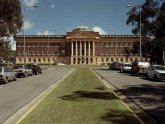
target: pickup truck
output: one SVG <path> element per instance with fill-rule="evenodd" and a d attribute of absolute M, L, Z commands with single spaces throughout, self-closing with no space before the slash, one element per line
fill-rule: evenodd
<path fill-rule="evenodd" d="M 13 67 L 14 71 L 17 73 L 17 77 L 23 77 L 21 76 L 26 77 L 28 77 L 26 76 L 31 75 L 32 77 L 33 74 L 32 69 L 31 69 L 26 65 L 17 65 Z"/>
<path fill-rule="evenodd" d="M 146 75 L 145 73 L 147 79 L 151 78 L 155 80 L 165 80 L 165 66 L 159 65 L 152 65 L 147 69 L 145 71 Z"/>

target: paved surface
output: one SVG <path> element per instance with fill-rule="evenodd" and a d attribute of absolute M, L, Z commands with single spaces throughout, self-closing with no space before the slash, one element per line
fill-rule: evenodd
<path fill-rule="evenodd" d="M 150 80 L 146 80 L 144 77 L 134 76 L 129 75 L 131 74 L 124 73 L 120 73 L 117 71 L 108 70 L 108 66 L 107 68 L 100 68 L 94 69 L 95 72 L 99 74 L 102 78 L 107 80 L 110 84 L 116 88 L 115 92 L 118 94 L 122 93 L 123 94 L 126 96 L 125 101 L 129 101 L 128 100 L 137 105 L 137 107 L 142 109 L 142 111 L 138 111 L 138 113 L 136 113 L 140 116 L 144 116 L 143 110 L 152 118 L 157 122 L 154 123 L 165 124 L 165 82 L 158 82 Z M 148 124 L 152 124 L 153 121 L 149 122 L 148 123 Z M 147 122 L 147 120 L 144 121 Z"/>
<path fill-rule="evenodd" d="M 0 83 L 0 124 L 1 124 L 4 122 L 11 116 L 19 110 L 24 106 L 31 101 L 37 96 L 40 94 L 46 89 L 53 84 L 58 80 L 67 74 L 73 69 L 69 68 L 54 68 L 56 69 L 47 70 L 43 72 L 44 73 L 40 75 L 36 75 L 25 78 L 18 78 L 17 81 L 13 81 L 8 83 L 9 84 L 4 84 Z"/>

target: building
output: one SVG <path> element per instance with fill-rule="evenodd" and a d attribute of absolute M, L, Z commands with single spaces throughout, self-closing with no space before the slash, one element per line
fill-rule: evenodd
<path fill-rule="evenodd" d="M 95 32 L 86 26 L 80 26 L 77 28 L 72 30 L 72 32 L 67 32 L 67 34 L 65 35 L 26 35 L 25 37 L 22 35 L 18 35 L 16 39 L 16 63 L 19 64 L 28 63 L 49 64 L 55 64 L 59 63 L 72 64 L 70 65 L 77 64 L 96 64 L 100 65 L 101 64 L 115 61 L 122 62 L 131 62 L 135 60 L 135 58 L 139 59 L 139 55 L 136 55 L 130 54 L 127 60 L 124 49 L 126 47 L 130 49 L 134 48 L 133 47 L 133 43 L 136 41 L 140 42 L 139 41 L 139 36 L 135 35 L 100 35 L 99 32 Z M 142 37 L 142 41 L 146 39 L 146 37 Z"/>

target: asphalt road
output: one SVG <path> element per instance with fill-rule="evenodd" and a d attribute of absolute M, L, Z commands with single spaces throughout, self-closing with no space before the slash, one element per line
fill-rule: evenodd
<path fill-rule="evenodd" d="M 108 70 L 108 67 L 104 68 L 98 68 L 93 70 L 98 73 L 101 77 L 107 80 L 110 84 L 116 88 L 115 92 L 120 92 L 126 96 L 132 101 L 139 107 L 149 114 L 149 116 L 153 118 L 157 123 L 161 124 L 165 124 L 165 82 L 158 82 L 151 80 L 146 80 L 145 77 L 135 76 L 131 76 L 130 74 L 124 73 L 120 73 L 117 71 Z"/>
<path fill-rule="evenodd" d="M 64 76 L 69 73 L 72 69 L 70 68 L 62 68 L 64 67 L 60 68 L 51 69 L 43 71 L 43 74 L 30 76 L 26 78 L 18 78 L 17 81 L 13 81 L 8 83 L 9 84 L 4 84 L 0 83 L 0 124 L 1 124 L 4 122 L 11 116 L 15 113 L 22 107 L 24 106 L 32 100 L 46 89 L 57 81 Z"/>

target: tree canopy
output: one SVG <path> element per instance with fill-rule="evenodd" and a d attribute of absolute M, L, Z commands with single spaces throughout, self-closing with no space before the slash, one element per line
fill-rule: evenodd
<path fill-rule="evenodd" d="M 0 38 L 6 37 L 15 36 L 17 32 L 21 30 L 23 22 L 21 12 L 21 5 L 19 0 L 0 0 Z"/>
<path fill-rule="evenodd" d="M 162 53 L 165 48 L 165 8 L 165 4 L 164 0 L 145 0 L 145 3 L 141 5 L 133 6 L 129 12 L 126 14 L 128 14 L 128 18 L 126 23 L 129 25 L 131 24 L 133 26 L 132 33 L 136 34 L 140 34 L 140 25 L 141 27 L 141 35 L 144 36 L 151 36 L 155 38 L 152 40 L 151 40 L 150 44 L 143 44 L 142 48 L 143 55 L 151 56 L 151 61 L 155 62 L 156 63 L 162 63 L 163 60 Z M 150 55 L 147 54 L 151 53 L 150 54 Z"/>

